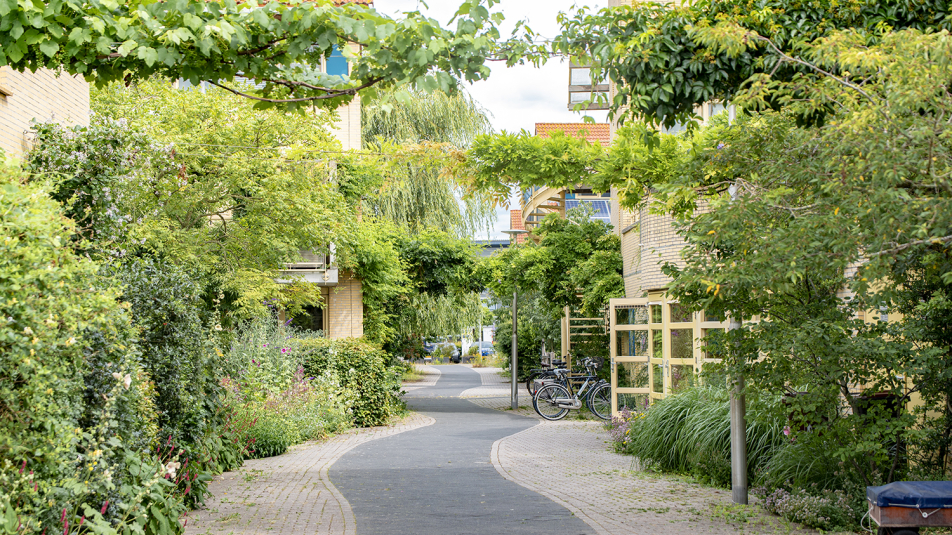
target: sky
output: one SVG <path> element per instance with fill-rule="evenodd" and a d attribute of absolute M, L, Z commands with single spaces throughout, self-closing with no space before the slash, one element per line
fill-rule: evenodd
<path fill-rule="evenodd" d="M 527 65 L 508 68 L 502 63 L 490 62 L 492 73 L 488 79 L 467 86 L 468 92 L 487 111 L 495 131 L 519 132 L 524 129 L 533 134 L 536 122 L 582 122 L 582 115 L 568 110 L 568 62 L 554 59 L 539 68 Z M 577 0 L 503 0 L 492 9 L 502 12 L 507 19 L 500 28 L 503 37 L 510 33 L 515 22 L 523 19 L 539 36 L 551 38 L 559 33 L 560 28 L 556 18 L 560 11 L 571 11 Z M 417 10 L 440 21 L 445 27 L 459 6 L 456 0 L 429 0 L 428 7 L 416 0 L 374 0 L 376 10 L 398 17 L 401 12 Z M 508 209 L 520 208 L 515 192 L 510 201 L 511 206 L 498 209 L 495 226 L 475 239 L 503 239 L 508 237 L 500 231 L 510 228 Z M 607 111 L 588 112 L 598 123 L 607 121 Z M 584 3 L 591 8 L 604 7 L 606 1 Z"/>

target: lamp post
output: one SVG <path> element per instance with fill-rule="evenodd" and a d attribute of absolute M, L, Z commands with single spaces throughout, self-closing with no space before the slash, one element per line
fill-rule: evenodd
<path fill-rule="evenodd" d="M 730 398 L 730 431 L 731 447 L 732 497 L 733 503 L 748 505 L 747 457 L 746 422 L 746 399 L 744 394 L 745 380 L 743 372 L 738 372 L 733 379 L 734 383 Z M 742 318 L 732 316 L 729 321 L 728 330 L 733 331 L 742 329 Z M 737 197 L 738 193 L 736 185 L 732 184 L 729 188 L 732 203 Z"/>
<path fill-rule="evenodd" d="M 511 367 L 511 407 L 514 412 L 518 409 L 518 393 L 517 368 L 518 364 L 517 349 L 517 288 L 514 280 L 513 300 L 512 307 L 512 335 L 511 358 L 510 369 Z M 510 236 L 510 246 L 513 247 L 518 243 L 518 236 L 529 232 L 523 229 L 511 229 L 502 232 Z"/>

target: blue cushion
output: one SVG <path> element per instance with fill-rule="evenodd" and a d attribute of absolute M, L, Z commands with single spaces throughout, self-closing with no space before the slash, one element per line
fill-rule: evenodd
<path fill-rule="evenodd" d="M 870 502 L 879 507 L 895 506 L 916 507 L 923 509 L 952 508 L 952 481 L 904 481 L 876 487 L 867 487 L 867 497 Z"/>

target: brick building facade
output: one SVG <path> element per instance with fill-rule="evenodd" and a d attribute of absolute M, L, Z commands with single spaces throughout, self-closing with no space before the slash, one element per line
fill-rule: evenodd
<path fill-rule="evenodd" d="M 55 122 L 67 125 L 89 125 L 90 107 L 89 86 L 82 76 L 58 75 L 49 69 L 41 69 L 34 73 L 27 71 L 22 73 L 7 67 L 0 67 L 0 149 L 9 155 L 21 156 L 28 151 L 32 141 L 31 124 L 34 120 L 40 122 Z"/>

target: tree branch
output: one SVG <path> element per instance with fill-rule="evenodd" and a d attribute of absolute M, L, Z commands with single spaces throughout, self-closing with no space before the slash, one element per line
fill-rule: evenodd
<path fill-rule="evenodd" d="M 284 85 L 293 84 L 317 90 L 322 90 L 327 91 L 327 94 L 318 96 L 287 99 L 272 99 L 248 94 L 209 80 L 208 83 L 242 97 L 264 102 L 279 103 L 308 102 L 329 99 L 347 95 L 356 95 L 361 90 L 380 82 L 384 78 L 378 77 L 372 78 L 367 82 L 357 87 L 339 91 L 332 91 L 300 82 L 268 80 L 269 82 Z"/>

